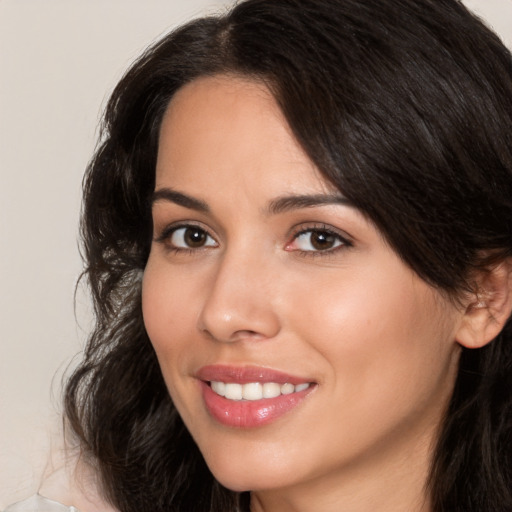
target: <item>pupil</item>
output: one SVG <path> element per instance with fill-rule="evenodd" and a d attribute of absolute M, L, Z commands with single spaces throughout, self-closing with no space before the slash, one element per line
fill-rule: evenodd
<path fill-rule="evenodd" d="M 200 247 L 204 244 L 206 239 L 206 235 L 204 231 L 197 229 L 192 229 L 188 228 L 185 233 L 185 241 L 189 247 Z"/>
<path fill-rule="evenodd" d="M 323 232 L 314 232 L 312 235 L 311 242 L 314 248 L 320 250 L 324 250 L 328 249 L 332 247 L 335 241 L 335 237 L 329 233 Z"/>

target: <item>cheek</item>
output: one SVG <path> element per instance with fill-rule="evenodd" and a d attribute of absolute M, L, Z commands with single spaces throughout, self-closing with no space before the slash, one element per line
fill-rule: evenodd
<path fill-rule="evenodd" d="M 402 264 L 396 272 L 394 265 L 381 272 L 360 274 L 347 272 L 342 279 L 317 280 L 314 287 L 310 283 L 289 299 L 294 302 L 288 313 L 293 319 L 290 323 L 298 335 L 303 337 L 328 364 L 333 376 L 332 382 L 344 390 L 348 395 L 392 402 L 397 393 L 414 383 L 418 393 L 431 391 L 451 368 L 453 347 L 454 323 L 453 308 L 447 304 L 440 306 L 436 292 L 409 272 L 405 272 Z"/>
<path fill-rule="evenodd" d="M 314 351 L 308 355 L 309 360 L 318 362 L 318 368 L 324 368 L 320 390 L 324 398 L 319 416 L 324 418 L 322 425 L 312 424 L 311 429 L 319 429 L 319 438 L 331 438 L 330 451 L 324 454 L 326 461 L 332 456 L 334 464 L 338 455 L 362 452 L 369 444 L 407 436 L 410 431 L 421 435 L 438 422 L 452 389 L 457 366 L 457 355 L 453 350 L 451 315 L 445 314 L 436 303 L 431 290 L 392 279 L 394 287 L 387 280 L 375 276 L 367 282 L 368 286 L 361 286 L 361 279 L 354 275 L 354 281 L 347 276 L 343 282 L 326 281 L 317 287 L 317 296 L 303 294 L 300 299 L 295 299 L 294 323 L 296 330 Z"/>
<path fill-rule="evenodd" d="M 197 308 L 194 302 L 198 296 L 194 281 L 186 278 L 182 272 L 174 272 L 165 262 L 155 261 L 150 258 L 144 273 L 142 289 L 142 308 L 145 327 L 156 354 L 165 383 L 174 403 L 182 417 L 190 419 L 196 417 L 195 402 L 189 400 L 190 394 L 190 369 L 189 360 L 190 354 L 199 352 L 193 345 L 197 342 L 192 331 L 196 324 L 196 314 Z"/>
<path fill-rule="evenodd" d="M 191 283 L 180 277 L 180 272 L 172 272 L 159 262 L 154 262 L 150 257 L 144 273 L 142 289 L 142 308 L 145 327 L 158 358 L 165 378 L 170 374 L 168 367 L 175 365 L 181 354 L 180 345 L 183 341 L 190 338 L 187 333 L 195 322 L 194 315 L 195 308 L 191 301 L 196 295 L 189 292 Z"/>

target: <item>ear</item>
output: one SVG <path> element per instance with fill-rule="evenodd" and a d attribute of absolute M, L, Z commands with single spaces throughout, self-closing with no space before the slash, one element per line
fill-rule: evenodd
<path fill-rule="evenodd" d="M 512 259 L 506 259 L 488 269 L 480 270 L 476 280 L 477 292 L 471 295 L 467 303 L 462 322 L 457 332 L 456 341 L 461 345 L 467 348 L 480 348 L 492 341 L 501 331 L 511 314 L 512 310 Z"/>

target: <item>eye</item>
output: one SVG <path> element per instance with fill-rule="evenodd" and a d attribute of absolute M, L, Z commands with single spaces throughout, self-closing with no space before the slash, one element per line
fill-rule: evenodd
<path fill-rule="evenodd" d="M 169 246 L 176 250 L 185 249 L 200 249 L 206 247 L 216 247 L 217 243 L 205 230 L 197 226 L 191 225 L 183 226 L 173 227 L 164 231 L 157 241 L 164 242 Z"/>
<path fill-rule="evenodd" d="M 324 228 L 309 228 L 301 231 L 295 235 L 291 243 L 287 245 L 286 249 L 291 251 L 314 252 L 324 252 L 331 251 L 344 246 L 351 246 L 351 243 L 339 234 L 331 230 Z"/>
<path fill-rule="evenodd" d="M 335 235 L 326 231 L 310 230 L 312 231 L 300 233 L 295 240 L 296 245 L 299 250 L 308 251 L 323 251 L 335 248 L 341 245 L 342 241 Z"/>

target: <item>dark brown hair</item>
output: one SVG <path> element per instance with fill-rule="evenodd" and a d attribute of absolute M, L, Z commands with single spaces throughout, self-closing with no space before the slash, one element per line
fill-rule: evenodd
<path fill-rule="evenodd" d="M 225 15 L 198 19 L 174 31 L 142 54 L 117 86 L 106 108 L 100 144 L 85 177 L 82 233 L 87 275 L 93 297 L 97 320 L 82 361 L 66 387 L 66 409 L 69 423 L 98 469 L 106 497 L 123 512 L 229 512 L 248 510 L 248 494 L 229 491 L 215 481 L 176 411 L 166 389 L 141 314 L 140 278 L 148 257 L 152 235 L 149 199 L 153 191 L 160 120 L 178 88 L 200 76 L 231 73 L 263 80 L 272 91 L 299 143 L 328 180 L 335 184 L 377 226 L 400 257 L 428 283 L 454 297 L 472 287 L 470 275 L 487 264 L 479 256 L 492 253 L 496 262 L 512 255 L 512 58 L 499 39 L 456 0 L 244 0 Z M 502 512 L 512 509 L 512 329 L 510 320 L 500 335 L 484 349 L 463 350 L 457 381 L 433 460 L 429 487 L 436 512 Z"/>

